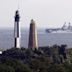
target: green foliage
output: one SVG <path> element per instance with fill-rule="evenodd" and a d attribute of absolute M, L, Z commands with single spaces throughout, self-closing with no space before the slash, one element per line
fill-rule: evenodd
<path fill-rule="evenodd" d="M 32 72 L 32 70 L 26 65 L 21 62 L 21 61 L 13 59 L 6 59 L 3 63 L 3 64 L 8 66 L 14 69 L 15 71 L 16 72 Z M 5 66 L 4 67 L 5 69 Z M 8 68 L 7 67 L 7 69 L 8 69 Z"/>
<path fill-rule="evenodd" d="M 15 72 L 14 68 L 13 68 L 9 66 L 4 64 L 0 64 L 0 72 Z"/>
<path fill-rule="evenodd" d="M 0 72 L 72 72 L 72 64 L 67 61 L 67 63 L 63 57 L 63 61 L 65 62 L 61 63 L 60 60 L 60 56 L 58 51 L 60 51 L 57 49 L 61 47 L 59 47 L 55 45 L 56 46 L 51 47 L 47 47 L 41 48 L 38 50 L 34 50 L 22 48 L 20 49 L 13 48 L 6 51 L 5 50 L 1 56 L 0 54 Z M 55 59 L 55 63 L 54 61 Z M 62 57 L 62 54 L 61 55 Z M 72 56 L 71 57 L 72 59 Z"/>
<path fill-rule="evenodd" d="M 58 65 L 57 64 L 53 65 L 50 65 L 48 68 L 48 72 L 67 72 L 63 66 L 62 65 Z"/>
<path fill-rule="evenodd" d="M 49 65 L 48 60 L 45 60 L 45 58 L 40 58 L 42 59 L 35 59 L 31 60 L 30 64 L 29 64 L 31 69 L 35 72 L 39 72 L 37 71 L 42 72 L 47 72 L 47 69 Z"/>
<path fill-rule="evenodd" d="M 63 65 L 67 72 L 72 72 L 72 64 L 67 62 L 66 61 Z"/>

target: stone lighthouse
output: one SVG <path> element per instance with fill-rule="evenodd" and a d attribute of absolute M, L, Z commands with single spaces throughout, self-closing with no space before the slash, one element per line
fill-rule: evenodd
<path fill-rule="evenodd" d="M 14 25 L 14 47 L 16 48 L 20 48 L 20 28 L 19 23 L 20 19 L 19 12 L 18 9 L 15 13 L 15 17 L 13 18 L 15 18 Z"/>
<path fill-rule="evenodd" d="M 29 34 L 29 39 L 28 48 L 34 49 L 32 50 L 38 49 L 38 45 L 37 38 L 37 31 L 35 22 L 32 18 L 30 25 Z"/>

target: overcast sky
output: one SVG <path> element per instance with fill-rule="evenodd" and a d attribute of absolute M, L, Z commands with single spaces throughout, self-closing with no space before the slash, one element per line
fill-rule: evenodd
<path fill-rule="evenodd" d="M 20 23 L 21 27 L 29 27 L 30 21 L 32 19 L 34 19 L 36 23 L 37 27 L 45 27 L 43 28 L 50 27 L 60 27 L 64 24 L 65 20 L 67 23 L 70 22 L 72 23 L 72 0 L 0 0 L 0 27 L 13 27 L 14 25 L 14 18 L 15 12 L 18 8 L 19 5 L 20 17 Z"/>

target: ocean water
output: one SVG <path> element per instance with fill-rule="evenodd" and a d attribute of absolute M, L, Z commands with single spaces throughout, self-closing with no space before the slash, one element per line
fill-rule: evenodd
<path fill-rule="evenodd" d="M 51 46 L 55 44 L 59 45 L 63 44 L 67 44 L 68 48 L 71 48 L 72 46 L 72 33 L 46 33 L 44 29 L 38 29 L 37 33 L 38 32 L 37 36 L 38 34 L 38 46 Z M 0 29 L 0 48 L 1 50 L 5 50 L 13 47 L 14 45 L 14 33 L 13 29 Z M 21 32 L 21 47 L 23 47 L 27 48 L 28 46 L 29 32 L 29 30 L 27 29 L 22 29 Z"/>

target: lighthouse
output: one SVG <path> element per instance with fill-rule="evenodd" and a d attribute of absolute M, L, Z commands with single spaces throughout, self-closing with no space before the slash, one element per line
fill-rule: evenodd
<path fill-rule="evenodd" d="M 14 47 L 16 48 L 20 48 L 20 28 L 19 23 L 20 19 L 19 12 L 18 9 L 15 13 L 15 15 L 14 20 L 15 18 L 14 23 Z"/>
<path fill-rule="evenodd" d="M 38 49 L 38 45 L 37 38 L 37 31 L 35 22 L 32 18 L 30 25 L 29 34 L 29 39 L 28 48 L 30 49 L 31 48 L 33 50 Z"/>

